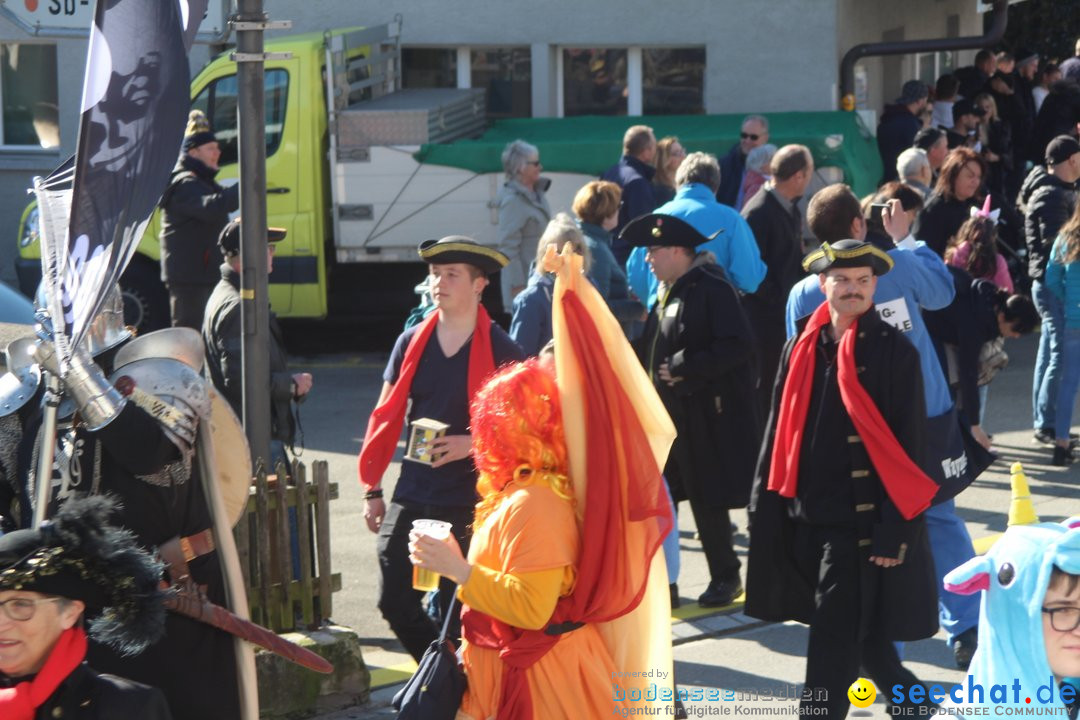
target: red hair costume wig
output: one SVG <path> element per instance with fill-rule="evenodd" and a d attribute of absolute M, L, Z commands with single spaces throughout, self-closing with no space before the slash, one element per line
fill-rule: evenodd
<path fill-rule="evenodd" d="M 570 501 L 574 495 L 568 475 L 567 452 L 558 389 L 553 375 L 534 358 L 504 367 L 489 379 L 473 398 L 470 409 L 475 464 L 479 475 L 477 489 L 481 497 L 476 509 L 475 524 L 480 524 L 498 505 L 505 496 L 507 486 L 538 481 L 547 482 L 558 495 Z"/>

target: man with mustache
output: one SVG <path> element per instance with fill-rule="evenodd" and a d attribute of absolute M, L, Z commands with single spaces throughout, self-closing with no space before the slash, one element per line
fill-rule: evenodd
<path fill-rule="evenodd" d="M 782 356 L 765 443 L 759 459 L 752 499 L 746 613 L 770 621 L 796 620 L 809 625 L 805 687 L 799 713 L 843 719 L 849 708 L 847 689 L 863 669 L 877 687 L 912 686 L 918 680 L 901 664 L 894 642 L 927 638 L 937 630 L 935 580 L 923 515 L 939 487 L 918 466 L 925 438 L 925 412 L 918 353 L 902 332 L 882 320 L 872 308 L 878 277 L 893 269 L 891 256 L 869 243 L 849 239 L 823 245 L 803 260 L 825 297 L 796 336 L 788 340 Z"/>
<path fill-rule="evenodd" d="M 948 637 L 957 666 L 965 670 L 975 649 L 980 606 L 975 596 L 963 596 L 945 591 L 941 581 L 945 573 L 975 556 L 971 540 L 963 520 L 956 514 L 953 497 L 968 485 L 993 459 L 972 440 L 969 428 L 961 426 L 938 356 L 924 322 L 920 310 L 939 310 L 951 304 L 956 291 L 947 267 L 931 248 L 910 236 L 908 218 L 897 200 L 891 200 L 882 213 L 882 222 L 888 237 L 870 236 L 857 198 L 846 185 L 838 184 L 824 188 L 812 198 L 807 211 L 808 224 L 819 241 L 833 243 L 848 237 L 872 242 L 892 259 L 895 267 L 876 284 L 873 301 L 880 318 L 902 332 L 918 352 L 924 392 L 927 432 L 925 456 L 912 456 L 942 489 L 925 518 L 939 581 L 940 622 Z M 796 334 L 797 321 L 813 312 L 825 298 L 814 275 L 799 282 L 789 295 L 787 307 L 787 336 Z"/>

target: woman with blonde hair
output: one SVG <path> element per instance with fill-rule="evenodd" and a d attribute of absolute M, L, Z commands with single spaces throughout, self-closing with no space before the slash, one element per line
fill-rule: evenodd
<path fill-rule="evenodd" d="M 534 267 L 527 286 L 513 301 L 513 311 L 509 333 L 511 337 L 528 356 L 536 356 L 547 342 L 552 339 L 552 301 L 555 276 L 543 270 L 543 260 L 548 248 L 553 246 L 556 252 L 560 252 L 564 244 L 569 243 L 575 252 L 584 257 L 583 270 L 588 275 L 592 261 L 592 255 L 581 230 L 571 216 L 565 213 L 559 213 L 548 224 L 537 245 Z"/>
<path fill-rule="evenodd" d="M 985 92 L 974 97 L 974 103 L 985 112 L 979 126 L 979 133 L 982 146 L 982 153 L 988 167 L 986 186 L 990 192 L 999 198 L 1005 197 L 1005 177 L 1013 170 L 1013 156 L 1011 130 L 1009 123 L 1001 119 L 996 102 L 992 94 Z"/>
<path fill-rule="evenodd" d="M 656 172 L 652 179 L 653 193 L 656 205 L 659 206 L 673 199 L 677 189 L 675 181 L 675 172 L 687 153 L 677 137 L 669 136 L 658 140 L 655 161 Z"/>
<path fill-rule="evenodd" d="M 539 150 L 533 145 L 519 139 L 508 144 L 501 155 L 506 179 L 495 200 L 498 211 L 498 223 L 495 247 L 509 258 L 509 263 L 498 273 L 504 312 L 510 312 L 514 297 L 526 287 L 537 242 L 551 217 L 551 211 L 545 195 L 547 181 L 541 179 L 542 166 L 539 157 Z"/>

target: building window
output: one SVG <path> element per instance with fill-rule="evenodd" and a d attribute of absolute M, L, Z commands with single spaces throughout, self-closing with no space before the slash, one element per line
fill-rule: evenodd
<path fill-rule="evenodd" d="M 563 107 L 565 116 L 592 115 L 622 116 L 627 114 L 627 49 L 590 49 L 568 48 L 563 50 Z"/>
<path fill-rule="evenodd" d="M 202 110 L 206 115 L 221 149 L 219 165 L 224 166 L 238 162 L 238 138 L 237 115 L 238 92 L 236 75 L 227 75 L 214 80 L 202 90 L 192 103 L 192 108 Z M 265 131 L 266 157 L 272 156 L 280 146 L 284 128 L 289 79 L 287 71 L 282 69 L 271 69 L 264 72 Z"/>
<path fill-rule="evenodd" d="M 43 44 L 0 43 L 0 100 L 2 104 L 2 144 L 6 146 L 30 146 L 44 148 L 56 148 L 60 146 L 58 111 L 57 68 L 56 46 Z"/>
<path fill-rule="evenodd" d="M 704 102 L 705 48 L 642 48 L 642 71 L 643 111 L 645 115 L 684 114 L 704 114 Z"/>
<path fill-rule="evenodd" d="M 457 88 L 457 54 L 455 48 L 402 48 L 402 88 Z"/>
<path fill-rule="evenodd" d="M 928 85 L 931 89 L 935 86 L 937 79 L 943 75 L 953 72 L 956 68 L 956 53 L 952 51 L 940 51 L 936 53 L 921 53 L 916 56 L 916 77 Z"/>
<path fill-rule="evenodd" d="M 531 89 L 531 59 L 529 47 L 473 49 L 470 55 L 472 88 L 484 88 L 486 92 L 487 117 L 492 118 L 526 118 L 532 116 Z"/>

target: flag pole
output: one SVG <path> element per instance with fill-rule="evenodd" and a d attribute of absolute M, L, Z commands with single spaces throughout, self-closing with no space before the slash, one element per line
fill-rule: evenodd
<path fill-rule="evenodd" d="M 265 106 L 263 34 L 266 23 L 262 0 L 239 0 L 235 27 L 237 31 L 237 49 L 234 55 L 237 65 L 238 91 L 241 236 L 241 293 L 243 388 L 243 424 L 249 441 L 254 468 L 260 459 L 270 467 L 270 396 L 267 390 L 270 384 L 268 347 L 269 317 L 267 251 L 267 209 L 265 153 Z"/>
<path fill-rule="evenodd" d="M 48 505 L 50 501 L 56 440 L 57 419 L 60 400 L 60 384 L 57 376 L 42 369 L 46 389 L 44 400 L 45 408 L 39 436 L 38 451 L 38 463 L 35 474 L 36 486 L 36 496 L 33 511 L 32 527 L 37 530 L 46 519 Z"/>

